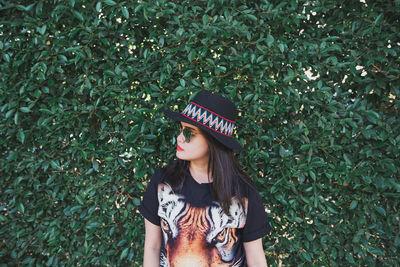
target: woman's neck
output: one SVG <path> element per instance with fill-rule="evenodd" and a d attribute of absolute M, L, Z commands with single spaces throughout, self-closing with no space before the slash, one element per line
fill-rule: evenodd
<path fill-rule="evenodd" d="M 208 183 L 213 181 L 212 176 L 210 172 L 207 176 L 207 164 L 198 164 L 194 162 L 190 162 L 189 169 L 192 176 L 197 182 L 202 183 Z"/>

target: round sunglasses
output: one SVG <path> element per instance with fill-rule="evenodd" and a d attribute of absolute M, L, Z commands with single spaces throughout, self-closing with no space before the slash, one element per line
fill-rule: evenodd
<path fill-rule="evenodd" d="M 182 131 L 185 139 L 186 144 L 187 143 L 189 143 L 193 135 L 194 135 L 196 134 L 191 131 L 191 130 L 187 128 L 183 128 L 182 125 L 179 124 L 179 135 Z"/>

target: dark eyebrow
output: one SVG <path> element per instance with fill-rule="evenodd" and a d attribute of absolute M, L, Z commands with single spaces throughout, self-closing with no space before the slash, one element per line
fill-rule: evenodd
<path fill-rule="evenodd" d="M 188 128 L 192 130 L 193 131 L 197 132 L 196 129 L 193 128 L 188 126 L 182 126 L 182 124 L 179 124 L 181 127 Z"/>

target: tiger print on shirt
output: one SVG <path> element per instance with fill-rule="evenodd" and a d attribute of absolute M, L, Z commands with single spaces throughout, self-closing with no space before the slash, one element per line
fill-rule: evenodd
<path fill-rule="evenodd" d="M 158 188 L 158 199 L 159 203 L 158 214 L 160 216 L 162 233 L 164 242 L 160 257 L 160 266 L 173 267 L 188 266 L 192 267 L 219 266 L 243 266 L 245 261 L 244 251 L 240 245 L 240 241 L 236 232 L 246 224 L 247 205 L 248 201 L 245 198 L 245 207 L 241 207 L 237 199 L 233 199 L 229 210 L 229 214 L 225 214 L 220 206 L 217 202 L 213 202 L 210 206 L 202 207 L 196 207 L 185 201 L 185 197 L 174 192 L 168 184 L 159 183 Z"/>

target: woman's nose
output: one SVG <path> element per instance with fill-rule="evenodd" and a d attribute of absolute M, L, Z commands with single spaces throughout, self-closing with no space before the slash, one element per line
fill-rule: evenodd
<path fill-rule="evenodd" d="M 185 138 L 182 131 L 181 131 L 178 136 L 177 138 L 178 142 L 183 143 L 185 140 Z"/>

